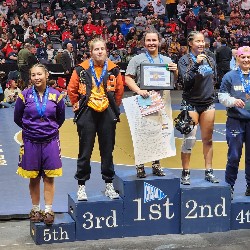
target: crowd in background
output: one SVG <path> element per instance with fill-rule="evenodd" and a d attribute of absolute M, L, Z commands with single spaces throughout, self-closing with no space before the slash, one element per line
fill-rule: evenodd
<path fill-rule="evenodd" d="M 166 5 L 160 0 L 98 0 L 94 1 L 86 0 L 49 0 L 27 1 L 5 0 L 0 2 L 0 63 L 8 63 L 17 64 L 20 70 L 20 53 L 27 44 L 29 51 L 36 57 L 37 61 L 45 64 L 52 63 L 63 64 L 65 74 L 69 78 L 74 66 L 83 61 L 89 57 L 89 41 L 95 37 L 102 36 L 107 42 L 107 48 L 110 59 L 116 63 L 127 63 L 135 55 L 145 51 L 142 40 L 143 32 L 151 27 L 155 27 L 162 35 L 161 48 L 161 53 L 170 57 L 172 61 L 177 63 L 180 57 L 187 53 L 187 43 L 186 38 L 188 33 L 193 30 L 198 30 L 204 33 L 207 53 L 217 61 L 216 52 L 222 46 L 226 46 L 232 49 L 236 49 L 240 46 L 250 46 L 249 26 L 250 22 L 250 0 L 203 0 L 198 1 L 188 0 L 166 0 Z M 65 66 L 65 58 L 72 61 Z M 27 87 L 27 81 L 23 87 Z"/>

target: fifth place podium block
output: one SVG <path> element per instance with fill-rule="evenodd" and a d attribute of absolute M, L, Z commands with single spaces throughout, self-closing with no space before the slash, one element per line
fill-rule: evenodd
<path fill-rule="evenodd" d="M 202 178 L 192 178 L 191 185 L 185 186 L 180 184 L 180 178 L 176 176 L 169 170 L 165 169 L 166 176 L 160 177 L 151 175 L 151 168 L 146 168 L 147 178 L 139 180 L 136 176 L 134 167 L 130 170 L 118 168 L 114 181 L 114 187 L 119 192 L 120 198 L 115 200 L 108 199 L 102 190 L 92 195 L 88 192 L 88 201 L 77 201 L 76 194 L 72 193 L 68 194 L 68 213 L 60 214 L 56 214 L 56 218 L 55 223 L 51 226 L 47 226 L 42 223 L 31 223 L 30 228 L 31 235 L 36 244 L 47 244 L 63 242 L 129 237 L 155 235 L 176 234 L 185 234 L 219 232 L 241 229 L 250 229 L 250 197 L 246 197 L 242 194 L 235 197 L 231 201 L 231 193 L 229 185 L 222 181 L 217 184 L 213 184 L 206 181 Z"/>

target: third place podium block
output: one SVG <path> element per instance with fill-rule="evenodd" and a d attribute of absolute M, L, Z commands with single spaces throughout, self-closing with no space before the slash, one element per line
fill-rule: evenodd
<path fill-rule="evenodd" d="M 153 176 L 150 172 L 152 168 L 147 168 L 147 178 L 141 179 L 137 178 L 135 167 L 130 170 L 116 170 L 116 175 L 114 181 L 114 186 L 116 190 L 118 190 L 121 197 L 124 203 L 124 236 L 128 237 L 131 236 L 152 235 L 161 234 L 175 234 L 180 233 L 180 180 L 169 171 L 164 169 L 167 175 L 163 177 Z"/>
<path fill-rule="evenodd" d="M 231 194 L 229 185 L 224 182 L 222 182 L 215 184 L 208 182 L 203 179 L 191 179 L 191 185 L 181 185 L 181 233 L 188 234 L 194 233 L 217 232 L 221 232 L 230 230 L 230 223 L 231 201 Z"/>
<path fill-rule="evenodd" d="M 103 194 L 102 194 L 100 190 L 100 194 L 94 194 L 88 193 L 88 201 L 78 201 L 76 195 L 77 194 L 69 194 L 68 199 L 68 205 L 69 213 L 76 222 L 76 240 L 82 241 L 83 240 L 92 240 L 110 238 L 119 238 L 123 236 L 123 200 L 120 198 L 115 200 L 111 200 Z"/>

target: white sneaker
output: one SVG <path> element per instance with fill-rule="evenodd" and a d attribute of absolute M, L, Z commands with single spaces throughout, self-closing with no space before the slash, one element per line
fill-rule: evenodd
<path fill-rule="evenodd" d="M 115 190 L 113 186 L 113 183 L 106 183 L 105 195 L 111 199 L 118 199 L 119 197 L 119 195 Z"/>
<path fill-rule="evenodd" d="M 79 201 L 86 201 L 88 200 L 86 192 L 85 185 L 80 185 L 78 186 L 77 199 Z"/>

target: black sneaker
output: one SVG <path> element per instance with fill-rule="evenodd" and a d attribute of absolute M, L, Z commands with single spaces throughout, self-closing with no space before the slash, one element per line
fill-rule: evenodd
<path fill-rule="evenodd" d="M 166 175 L 160 165 L 159 161 L 154 161 L 152 164 L 152 171 L 153 175 L 160 176 L 164 176 Z"/>
<path fill-rule="evenodd" d="M 215 176 L 213 173 L 213 169 L 208 169 L 210 170 L 205 170 L 205 180 L 210 182 L 213 183 L 219 183 L 219 181 Z"/>
<path fill-rule="evenodd" d="M 145 174 L 144 164 L 139 164 L 141 165 L 136 165 L 137 175 L 138 178 L 146 178 L 146 172 Z"/>
<path fill-rule="evenodd" d="M 183 185 L 190 185 L 190 170 L 182 170 L 181 183 Z"/>
<path fill-rule="evenodd" d="M 245 193 L 245 196 L 250 196 L 250 185 L 247 185 Z"/>

